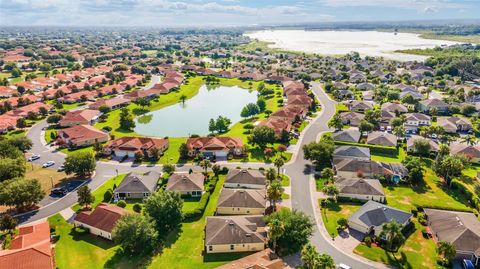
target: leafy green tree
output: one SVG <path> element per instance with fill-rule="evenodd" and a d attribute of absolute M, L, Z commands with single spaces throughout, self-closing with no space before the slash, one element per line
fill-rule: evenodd
<path fill-rule="evenodd" d="M 281 175 L 281 171 L 280 171 L 282 166 L 286 163 L 285 162 L 283 158 L 279 156 L 280 157 L 278 157 L 274 160 L 274 164 L 276 168 L 277 166 L 277 173 L 280 178 Z"/>
<path fill-rule="evenodd" d="M 456 257 L 456 250 L 452 243 L 444 241 L 439 241 L 437 244 L 437 252 L 442 259 L 444 265 L 448 264 L 452 260 Z"/>
<path fill-rule="evenodd" d="M 27 126 L 26 120 L 23 118 L 18 118 L 16 122 L 16 127 L 20 129 L 26 128 Z"/>
<path fill-rule="evenodd" d="M 269 199 L 271 207 L 276 208 L 276 201 L 280 199 L 284 191 L 284 190 L 279 180 L 274 180 L 268 185 L 267 190 L 267 198 Z"/>
<path fill-rule="evenodd" d="M 111 108 L 107 106 L 103 105 L 99 107 L 99 111 L 104 114 L 108 114 L 111 110 Z"/>
<path fill-rule="evenodd" d="M 163 235 L 166 235 L 180 224 L 183 216 L 182 212 L 183 200 L 178 192 L 162 191 L 164 192 L 156 192 L 149 196 L 144 200 L 144 212 L 148 215 L 154 220 L 156 225 L 157 231 Z"/>
<path fill-rule="evenodd" d="M 121 109 L 120 118 L 120 128 L 124 130 L 131 131 L 136 127 L 133 116 L 131 115 L 129 110 L 127 109 L 129 108 L 123 108 Z"/>
<path fill-rule="evenodd" d="M 13 231 L 16 227 L 18 223 L 17 224 L 17 220 L 10 215 L 9 214 L 5 214 L 0 217 L 0 231 Z"/>
<path fill-rule="evenodd" d="M 273 219 L 268 223 L 269 231 L 269 241 L 272 245 L 272 248 L 273 252 L 277 253 L 278 249 L 277 244 L 278 240 L 280 237 L 284 232 L 284 226 L 282 222 L 278 219 Z"/>
<path fill-rule="evenodd" d="M 6 180 L 14 178 L 24 177 L 26 171 L 26 167 L 25 160 L 20 158 L 10 159 L 12 158 L 0 158 L 0 182 Z"/>
<path fill-rule="evenodd" d="M 335 262 L 333 258 L 327 254 L 320 254 L 318 260 L 318 269 L 332 269 L 336 268 Z"/>
<path fill-rule="evenodd" d="M 185 160 L 189 158 L 189 151 L 186 143 L 182 143 L 179 148 L 179 151 L 180 159 Z"/>
<path fill-rule="evenodd" d="M 333 197 L 334 201 L 336 201 L 336 197 L 339 193 L 339 192 L 338 188 L 334 185 L 333 184 L 330 184 L 326 185 L 322 188 L 322 192 L 327 195 Z"/>
<path fill-rule="evenodd" d="M 363 133 L 364 132 L 369 132 L 373 131 L 374 127 L 375 126 L 371 123 L 365 120 L 362 120 L 360 123 L 359 127 L 359 131 Z"/>
<path fill-rule="evenodd" d="M 415 141 L 414 139 L 413 148 L 415 153 L 421 156 L 427 156 L 429 155 L 431 150 L 431 146 L 429 141 L 425 139 L 416 139 Z"/>
<path fill-rule="evenodd" d="M 305 154 L 305 159 L 310 160 L 316 166 L 317 170 L 319 170 L 325 167 L 330 167 L 333 153 L 334 149 L 334 144 L 332 140 L 323 139 L 318 142 L 312 142 L 303 146 L 304 156 Z"/>
<path fill-rule="evenodd" d="M 65 173 L 69 175 L 70 174 L 74 174 L 80 178 L 84 178 L 90 175 L 95 171 L 96 165 L 96 160 L 93 152 L 89 151 L 79 151 L 77 152 L 69 153 L 65 159 L 64 168 L 65 166 Z"/>
<path fill-rule="evenodd" d="M 275 170 L 275 169 L 270 167 L 266 170 L 265 175 L 266 178 L 269 183 L 273 182 L 277 178 L 277 174 Z"/>
<path fill-rule="evenodd" d="M 175 165 L 171 164 L 164 164 L 162 170 L 165 173 L 170 175 L 171 174 L 175 172 Z"/>
<path fill-rule="evenodd" d="M 126 214 L 117 221 L 112 231 L 112 237 L 116 243 L 120 245 L 125 252 L 131 255 L 146 254 L 151 253 L 157 245 L 158 239 L 158 233 L 155 228 L 154 222 L 148 217 L 138 214 Z"/>
<path fill-rule="evenodd" d="M 15 78 L 17 78 L 21 76 L 22 75 L 22 71 L 18 68 L 14 68 L 11 72 L 11 76 Z"/>
<path fill-rule="evenodd" d="M 319 256 L 319 254 L 316 249 L 311 243 L 307 243 L 303 248 L 301 252 L 301 258 L 304 263 L 304 267 L 307 269 L 316 269 L 318 264 Z"/>
<path fill-rule="evenodd" d="M 241 117 L 246 118 L 253 116 L 259 113 L 260 113 L 260 109 L 257 104 L 253 103 L 249 103 L 242 109 L 241 113 Z"/>
<path fill-rule="evenodd" d="M 273 144 L 275 141 L 275 133 L 273 129 L 266 126 L 258 126 L 253 129 L 252 134 L 249 138 L 250 142 L 255 145 L 257 145 L 262 149 L 263 149 L 269 144 Z"/>
<path fill-rule="evenodd" d="M 476 183 L 478 184 L 475 184 L 474 189 L 475 194 L 479 197 L 480 197 L 480 183 Z"/>
<path fill-rule="evenodd" d="M 207 174 L 208 170 L 208 168 L 212 167 L 212 165 L 210 161 L 206 159 L 202 160 L 199 164 L 199 166 L 203 168 L 204 170 L 205 175 Z"/>
<path fill-rule="evenodd" d="M 62 115 L 58 114 L 53 114 L 48 117 L 47 118 L 47 123 L 53 124 L 57 124 L 62 118 Z"/>
<path fill-rule="evenodd" d="M 183 93 L 180 97 L 180 101 L 184 104 L 187 98 L 188 97 L 184 94 Z"/>
<path fill-rule="evenodd" d="M 256 104 L 259 109 L 260 112 L 264 112 L 266 108 L 266 102 L 264 98 L 260 97 L 257 101 Z"/>
<path fill-rule="evenodd" d="M 389 251 L 396 251 L 401 244 L 405 241 L 405 238 L 402 233 L 402 226 L 393 219 L 387 223 L 383 224 L 382 230 L 380 234 L 381 237 L 386 239 L 386 250 Z"/>
<path fill-rule="evenodd" d="M 348 225 L 348 220 L 345 218 L 343 217 L 337 220 L 337 224 L 343 229 L 347 227 Z"/>
<path fill-rule="evenodd" d="M 91 190 L 87 185 L 82 185 L 84 186 L 79 187 L 77 191 L 78 199 L 78 204 L 84 207 L 88 207 L 90 205 L 95 201 L 95 197 L 92 195 Z"/>
<path fill-rule="evenodd" d="M 225 117 L 221 116 L 219 116 L 216 121 L 215 124 L 216 130 L 218 133 L 222 133 L 227 132 L 231 123 L 231 120 Z"/>
<path fill-rule="evenodd" d="M 211 133 L 215 133 L 217 129 L 215 120 L 212 117 L 209 121 L 209 132 Z"/>
<path fill-rule="evenodd" d="M 146 98 L 140 98 L 136 100 L 136 103 L 142 107 L 143 108 L 144 108 L 148 106 L 150 106 L 150 100 Z"/>
<path fill-rule="evenodd" d="M 328 123 L 328 127 L 335 128 L 337 130 L 341 130 L 343 127 L 343 123 L 340 114 L 336 113 L 331 119 Z"/>
<path fill-rule="evenodd" d="M 3 181 L 0 185 L 0 204 L 8 206 L 14 206 L 18 208 L 27 207 L 37 203 L 44 198 L 45 194 L 38 180 L 34 179 L 13 178 L 9 180 Z"/>
<path fill-rule="evenodd" d="M 314 223 L 313 220 L 302 212 L 285 208 L 282 209 L 266 217 L 267 225 L 272 225 L 269 223 L 276 222 L 283 224 L 283 229 L 276 229 L 275 231 L 271 230 L 269 238 L 269 244 L 272 245 L 272 239 L 275 239 L 277 249 L 276 253 L 281 256 L 286 255 L 300 251 L 304 245 L 308 243 L 309 239 L 313 232 Z"/>
<path fill-rule="evenodd" d="M 217 175 L 218 177 L 219 172 L 220 174 L 221 169 L 220 165 L 216 164 L 215 164 L 213 165 L 212 166 L 212 171 L 216 177 Z"/>
<path fill-rule="evenodd" d="M 334 178 L 334 172 L 332 168 L 327 167 L 321 170 L 320 177 L 327 180 L 327 182 L 333 182 Z"/>
<path fill-rule="evenodd" d="M 460 176 L 462 171 L 465 167 L 465 163 L 466 165 L 468 163 L 468 159 L 463 156 L 459 155 L 454 155 L 452 156 L 448 156 L 443 159 L 440 164 L 438 172 L 439 175 L 443 176 L 447 183 L 450 184 L 450 183 L 453 178 L 453 177 Z"/>

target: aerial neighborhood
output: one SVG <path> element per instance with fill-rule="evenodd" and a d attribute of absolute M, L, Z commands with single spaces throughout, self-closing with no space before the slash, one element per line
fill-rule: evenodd
<path fill-rule="evenodd" d="M 422 61 L 403 61 L 352 53 L 333 56 L 276 49 L 238 29 L 154 30 L 92 30 L 26 31 L 24 35 L 11 28 L 0 31 L 0 240 L 0 268 L 271 268 L 462 268 L 480 268 L 480 115 L 480 62 L 478 45 L 464 45 L 465 58 L 458 59 L 448 54 L 458 51 L 460 45 L 438 47 L 436 53 Z"/>

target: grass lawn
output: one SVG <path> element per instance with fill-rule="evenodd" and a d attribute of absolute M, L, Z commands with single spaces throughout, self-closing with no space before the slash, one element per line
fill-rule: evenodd
<path fill-rule="evenodd" d="M 92 191 L 93 196 L 94 195 L 95 199 L 94 203 L 91 206 L 94 208 L 104 200 L 103 197 L 105 192 L 109 189 L 113 189 L 114 185 L 118 186 L 127 174 L 120 174 L 122 175 L 115 176 L 110 179 L 98 188 L 96 190 Z M 72 206 L 72 210 L 77 211 L 81 208 L 80 205 L 76 204 Z M 130 205 L 133 207 L 134 202 Z"/>
<path fill-rule="evenodd" d="M 71 269 L 82 268 L 87 268 L 92 269 L 99 268 L 139 268 L 142 261 L 135 257 L 126 257 L 116 251 L 120 248 L 112 242 L 92 235 L 81 228 L 75 228 L 64 220 L 59 213 L 47 219 L 51 227 L 55 227 L 55 233 L 59 238 L 55 245 L 55 260 L 57 268 L 67 268 Z"/>
<path fill-rule="evenodd" d="M 348 107 L 344 104 L 342 103 L 338 103 L 335 105 L 336 111 L 336 112 L 341 113 L 341 112 L 345 112 L 349 111 Z"/>
<path fill-rule="evenodd" d="M 234 253 L 218 254 L 203 256 L 204 246 L 204 229 L 207 216 L 213 216 L 217 202 L 225 177 L 224 175 L 220 175 L 218 182 L 206 208 L 203 216 L 198 221 L 183 223 L 178 232 L 170 235 L 167 239 L 166 245 L 160 254 L 154 257 L 149 267 L 152 268 L 167 268 L 171 269 L 178 268 L 193 268 L 197 269 L 214 268 L 231 261 L 240 258 L 249 254 Z"/>
<path fill-rule="evenodd" d="M 371 160 L 385 162 L 400 162 L 404 160 L 407 154 L 406 153 L 405 151 L 401 146 L 398 151 L 398 155 L 396 157 L 391 155 L 383 155 L 372 153 L 371 156 Z"/>
<path fill-rule="evenodd" d="M 286 175 L 282 175 L 282 182 L 281 180 L 282 186 L 286 187 L 290 186 L 290 178 Z"/>
<path fill-rule="evenodd" d="M 423 226 L 416 221 L 414 221 L 415 225 L 415 231 L 409 236 L 404 244 L 397 253 L 392 254 L 379 247 L 375 246 L 369 247 L 363 244 L 359 244 L 354 250 L 355 253 L 371 260 L 399 267 L 400 268 L 444 268 L 436 264 L 436 259 L 437 255 L 434 240 L 424 238 L 421 231 Z"/>
<path fill-rule="evenodd" d="M 415 205 L 429 206 L 440 206 L 461 210 L 470 209 L 466 206 L 467 202 L 464 196 L 460 194 L 458 190 L 452 190 L 447 187 L 443 187 L 443 183 L 439 177 L 429 168 L 427 168 L 424 177 L 425 184 L 417 186 L 397 186 L 389 185 L 384 187 L 388 205 L 402 210 L 409 211 L 415 208 Z"/>
<path fill-rule="evenodd" d="M 5 134 L 2 134 L 2 137 L 9 139 L 12 138 L 20 138 L 25 136 L 27 131 L 26 129 L 16 129 L 11 131 L 10 131 Z"/>
<path fill-rule="evenodd" d="M 193 211 L 197 207 L 198 203 L 199 202 L 201 198 L 199 197 L 193 197 L 189 198 L 183 198 L 183 204 L 182 211 L 185 212 L 189 212 Z"/>
<path fill-rule="evenodd" d="M 321 209 L 322 213 L 321 213 L 324 224 L 329 234 L 336 236 L 338 235 L 337 226 L 337 221 L 341 218 L 347 218 L 351 216 L 355 211 L 361 207 L 361 204 L 345 203 L 330 203 L 326 209 Z"/>
<path fill-rule="evenodd" d="M 162 164 L 173 163 L 180 163 L 183 161 L 180 158 L 179 149 L 182 143 L 186 143 L 187 139 L 186 137 L 169 137 L 169 147 L 161 157 L 158 162 Z"/>
<path fill-rule="evenodd" d="M 59 148 L 59 151 L 63 153 L 67 154 L 75 152 L 81 152 L 86 151 L 90 152 L 91 150 L 93 153 L 93 146 L 87 146 L 89 147 L 84 147 L 72 149 L 63 147 L 64 148 Z"/>

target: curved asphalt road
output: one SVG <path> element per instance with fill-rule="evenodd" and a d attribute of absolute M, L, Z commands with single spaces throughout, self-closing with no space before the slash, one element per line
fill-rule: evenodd
<path fill-rule="evenodd" d="M 366 269 L 370 268 L 381 267 L 381 265 L 358 258 L 353 254 L 343 252 L 335 246 L 331 244 L 332 239 L 326 231 L 321 216 L 316 215 L 314 204 L 318 202 L 314 196 L 316 191 L 310 162 L 304 159 L 302 146 L 311 142 L 317 141 L 321 133 L 327 131 L 331 131 L 327 124 L 329 120 L 335 113 L 335 106 L 336 102 L 330 99 L 326 93 L 322 90 L 319 83 L 311 83 L 312 90 L 322 105 L 322 109 L 319 115 L 305 130 L 298 146 L 298 152 L 290 162 L 285 165 L 285 172 L 291 179 L 291 190 L 292 208 L 304 212 L 317 222 L 311 241 L 320 253 L 327 253 L 332 256 L 336 263 L 343 263 L 357 269 Z"/>

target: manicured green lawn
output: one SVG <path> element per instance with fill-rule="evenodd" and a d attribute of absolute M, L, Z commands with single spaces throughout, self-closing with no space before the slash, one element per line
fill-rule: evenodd
<path fill-rule="evenodd" d="M 329 234 L 334 236 L 338 236 L 337 226 L 337 222 L 340 218 L 344 218 L 348 219 L 355 211 L 361 207 L 361 204 L 345 203 L 330 203 L 326 209 L 321 208 L 321 213 L 324 224 Z"/>
<path fill-rule="evenodd" d="M 436 264 L 436 259 L 437 255 L 434 241 L 431 239 L 424 238 L 421 231 L 423 226 L 416 221 L 414 221 L 415 225 L 415 230 L 407 239 L 405 243 L 401 247 L 397 253 L 390 253 L 379 247 L 375 246 L 369 247 L 363 244 L 359 244 L 354 250 L 355 253 L 371 260 L 384 263 L 402 268 L 444 268 Z"/>
<path fill-rule="evenodd" d="M 441 206 L 456 209 L 464 210 L 469 208 L 466 206 L 467 202 L 464 197 L 457 190 L 453 190 L 443 186 L 443 183 L 437 175 L 429 168 L 427 167 L 424 178 L 425 184 L 417 186 L 394 186 L 392 185 L 384 186 L 384 190 L 387 197 L 387 204 L 393 207 L 408 211 L 415 208 L 415 205 L 428 206 Z"/>
<path fill-rule="evenodd" d="M 186 143 L 187 139 L 186 137 L 169 137 L 169 147 L 165 152 L 163 156 L 159 159 L 159 163 L 163 164 L 172 163 L 179 163 L 183 162 L 180 159 L 179 149 L 182 143 Z"/>
<path fill-rule="evenodd" d="M 341 103 L 337 103 L 335 107 L 336 107 L 336 112 L 340 113 L 343 112 L 349 111 L 348 107 L 345 104 Z"/>
<path fill-rule="evenodd" d="M 26 129 L 20 130 L 22 129 L 17 129 L 7 132 L 6 134 L 2 134 L 3 137 L 6 138 L 20 138 L 25 136 L 27 131 Z"/>
<path fill-rule="evenodd" d="M 405 151 L 401 146 L 398 151 L 398 155 L 397 156 L 385 155 L 381 155 L 373 153 L 371 155 L 371 160 L 385 162 L 400 162 L 404 160 L 406 156 L 406 152 Z"/>
<path fill-rule="evenodd" d="M 189 212 L 194 211 L 197 206 L 201 198 L 199 197 L 192 197 L 190 198 L 184 198 L 183 200 L 183 204 L 182 211 L 185 212 Z"/>
<path fill-rule="evenodd" d="M 192 222 L 183 223 L 178 232 L 171 234 L 168 238 L 165 246 L 161 253 L 153 258 L 149 268 L 167 268 L 171 269 L 180 268 L 193 268 L 197 269 L 210 268 L 214 268 L 233 260 L 240 258 L 248 254 L 240 254 L 236 253 L 230 254 L 220 254 L 203 256 L 204 246 L 204 229 L 207 216 L 212 216 L 214 213 L 219 194 L 225 178 L 224 174 L 220 176 L 215 189 L 210 199 L 202 218 L 196 221 Z"/>
<path fill-rule="evenodd" d="M 290 178 L 286 175 L 282 175 L 282 182 L 281 180 L 282 186 L 286 187 L 290 186 Z"/>
<path fill-rule="evenodd" d="M 127 174 L 122 174 L 113 177 L 107 181 L 102 185 L 98 188 L 96 190 L 92 191 L 93 196 L 94 195 L 95 199 L 94 203 L 91 206 L 94 208 L 104 200 L 104 193 L 109 189 L 113 189 L 114 185 L 118 186 Z M 78 211 L 81 207 L 77 204 L 71 207 L 74 211 Z"/>

